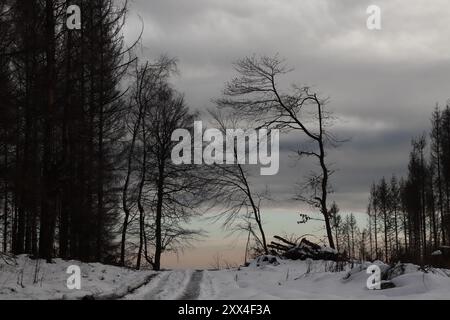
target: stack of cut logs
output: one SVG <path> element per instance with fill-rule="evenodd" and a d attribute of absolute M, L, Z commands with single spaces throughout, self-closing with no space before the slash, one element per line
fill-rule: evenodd
<path fill-rule="evenodd" d="M 268 245 L 271 250 L 271 254 L 281 256 L 288 259 L 295 260 L 304 260 L 308 259 L 317 260 L 330 260 L 337 261 L 341 260 L 339 255 L 337 251 L 328 247 L 322 246 L 312 242 L 304 238 L 297 244 L 290 241 L 282 237 L 278 236 L 273 237 L 278 241 L 273 241 Z"/>

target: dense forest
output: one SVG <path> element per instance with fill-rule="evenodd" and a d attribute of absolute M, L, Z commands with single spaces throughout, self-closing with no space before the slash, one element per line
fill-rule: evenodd
<path fill-rule="evenodd" d="M 117 179 L 121 164 L 117 154 L 121 141 L 126 133 L 122 120 L 124 113 L 123 91 L 118 88 L 130 60 L 121 35 L 126 8 L 113 7 L 113 1 L 77 1 L 70 4 L 78 4 L 82 9 L 83 28 L 79 30 L 70 30 L 65 27 L 67 18 L 65 1 L 52 0 L 44 1 L 2 1 L 0 32 L 2 36 L 1 53 L 1 134 L 2 160 L 1 171 L 3 208 L 2 213 L 3 252 L 10 251 L 16 254 L 27 253 L 49 259 L 55 255 L 55 242 L 59 256 L 85 260 L 105 260 L 113 249 L 111 246 L 118 216 Z"/>

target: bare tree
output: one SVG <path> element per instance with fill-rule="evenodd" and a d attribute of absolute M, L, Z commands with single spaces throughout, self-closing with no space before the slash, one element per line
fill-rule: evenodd
<path fill-rule="evenodd" d="M 210 195 L 210 181 L 202 166 L 190 164 L 174 164 L 171 158 L 173 148 L 177 143 L 171 139 L 173 132 L 178 129 L 183 129 L 193 133 L 193 125 L 196 114 L 191 113 L 185 103 L 183 96 L 175 91 L 169 83 L 168 78 L 176 69 L 175 60 L 163 57 L 153 65 L 148 63 L 137 68 L 132 97 L 132 112 L 129 121 L 130 138 L 125 182 L 122 192 L 123 209 L 125 214 L 122 229 L 121 263 L 125 263 L 127 231 L 128 228 L 133 242 L 137 239 L 136 268 L 141 268 L 142 258 L 155 270 L 160 270 L 162 253 L 170 251 L 176 251 L 189 245 L 194 240 L 203 234 L 200 230 L 191 229 L 187 226 L 192 218 L 200 213 L 200 207 Z M 131 224 L 137 220 L 137 226 Z"/>
<path fill-rule="evenodd" d="M 125 260 L 126 242 L 128 226 L 130 222 L 130 217 L 131 211 L 129 197 L 130 189 L 136 168 L 135 164 L 137 149 L 136 145 L 140 131 L 142 135 L 144 141 L 145 135 L 144 114 L 145 110 L 161 91 L 163 86 L 165 86 L 170 75 L 177 70 L 175 60 L 162 55 L 153 65 L 148 62 L 141 66 L 136 63 L 136 67 L 133 76 L 134 85 L 131 91 L 130 102 L 130 112 L 127 118 L 128 128 L 128 132 L 131 137 L 126 146 L 127 158 L 125 180 L 122 190 L 122 206 L 124 213 L 121 238 L 121 243 L 120 264 L 124 266 Z M 141 181 L 139 189 L 138 202 L 142 197 L 142 191 L 145 180 L 145 167 L 146 159 L 143 159 L 140 178 L 134 179 Z M 139 210 L 142 222 L 144 211 L 142 205 L 138 205 Z M 141 231 L 141 240 L 143 239 Z"/>
<path fill-rule="evenodd" d="M 216 202 L 221 204 L 225 209 L 213 217 L 217 220 L 223 218 L 223 226 L 233 232 L 243 232 L 251 236 L 263 253 L 269 254 L 261 213 L 261 203 L 267 195 L 267 191 L 262 193 L 255 191 L 250 182 L 250 170 L 238 161 L 238 154 L 235 140 L 233 136 L 233 140 L 223 142 L 228 146 L 232 144 L 233 148 L 227 149 L 227 152 L 233 152 L 234 164 L 215 164 L 212 170 L 216 186 L 220 189 L 216 196 Z M 243 128 L 244 124 L 239 124 L 239 120 L 232 114 L 226 114 L 219 111 L 211 111 L 210 114 L 221 132 L 226 135 L 227 129 L 232 129 Z M 254 151 L 248 145 L 248 152 Z"/>
<path fill-rule="evenodd" d="M 298 151 L 298 156 L 309 156 L 315 158 L 320 166 L 320 174 L 316 175 L 309 185 L 313 194 L 306 196 L 300 195 L 299 199 L 319 209 L 324 218 L 327 235 L 330 247 L 335 248 L 328 209 L 327 197 L 330 191 L 329 177 L 332 172 L 326 161 L 326 146 L 335 144 L 337 140 L 325 129 L 332 119 L 330 115 L 325 109 L 326 99 L 322 99 L 308 87 L 293 87 L 291 93 L 283 93 L 279 87 L 278 78 L 290 71 L 278 57 L 260 57 L 252 56 L 243 59 L 235 63 L 235 68 L 239 75 L 226 85 L 223 98 L 216 101 L 220 107 L 232 107 L 239 116 L 255 123 L 258 128 L 267 128 L 280 129 L 288 131 L 298 131 L 304 133 L 313 144 L 313 148 Z"/>
<path fill-rule="evenodd" d="M 154 252 L 152 265 L 155 271 L 161 268 L 161 256 L 163 252 L 176 250 L 180 245 L 184 246 L 202 234 L 200 231 L 186 228 L 185 224 L 189 222 L 193 216 L 197 215 L 199 206 L 207 200 L 210 194 L 208 178 L 203 175 L 202 167 L 190 164 L 173 164 L 171 157 L 172 150 L 176 143 L 172 139 L 172 133 L 178 129 L 185 129 L 192 132 L 192 126 L 194 122 L 195 114 L 190 113 L 182 96 L 168 86 L 157 96 L 153 107 L 147 115 L 149 117 L 148 138 L 146 149 L 149 154 L 148 161 L 149 171 L 147 177 L 147 197 L 152 197 L 150 202 L 153 215 Z"/>

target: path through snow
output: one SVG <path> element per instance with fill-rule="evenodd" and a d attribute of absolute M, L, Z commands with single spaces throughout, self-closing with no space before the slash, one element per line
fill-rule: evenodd
<path fill-rule="evenodd" d="M 200 294 L 201 283 L 203 278 L 203 271 L 199 270 L 197 270 L 192 274 L 189 282 L 183 293 L 178 299 L 179 300 L 195 300 L 199 298 Z"/>
<path fill-rule="evenodd" d="M 204 272 L 200 270 L 195 271 L 187 270 L 180 270 L 178 271 L 164 271 L 154 278 L 146 285 L 140 288 L 133 293 L 124 297 L 123 299 L 130 300 L 164 300 L 168 299 L 179 300 L 195 300 L 200 297 L 201 289 L 204 286 L 203 281 Z"/>

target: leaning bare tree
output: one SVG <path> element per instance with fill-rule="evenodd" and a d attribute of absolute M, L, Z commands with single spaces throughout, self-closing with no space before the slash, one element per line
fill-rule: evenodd
<path fill-rule="evenodd" d="M 265 198 L 265 194 L 255 191 L 250 182 L 250 170 L 238 162 L 238 154 L 235 142 L 226 140 L 227 144 L 231 143 L 233 146 L 232 150 L 235 164 L 215 164 L 211 171 L 215 181 L 216 188 L 218 188 L 215 200 L 225 208 L 212 217 L 216 219 L 223 219 L 223 225 L 225 229 L 230 229 L 234 232 L 244 232 L 255 241 L 257 250 L 267 254 L 269 253 L 261 213 L 261 201 Z M 242 128 L 237 118 L 230 114 L 226 114 L 219 112 L 211 111 L 210 114 L 221 132 L 225 135 L 228 129 Z M 248 150 L 249 153 L 255 150 Z"/>
<path fill-rule="evenodd" d="M 291 71 L 278 56 L 270 57 L 262 57 L 252 56 L 243 59 L 235 63 L 235 68 L 239 75 L 226 85 L 224 92 L 224 97 L 217 101 L 219 106 L 232 108 L 241 118 L 249 120 L 259 128 L 263 128 L 302 132 L 310 141 L 311 148 L 297 151 L 299 156 L 307 156 L 315 158 L 320 166 L 320 173 L 309 180 L 310 194 L 299 196 L 299 199 L 319 209 L 324 218 L 327 235 L 330 247 L 335 248 L 328 209 L 327 197 L 330 191 L 330 184 L 329 180 L 331 172 L 326 161 L 326 147 L 337 141 L 325 129 L 331 118 L 329 113 L 325 109 L 326 99 L 322 99 L 308 87 L 300 87 L 294 86 L 290 93 L 281 92 L 278 82 L 278 78 Z"/>

